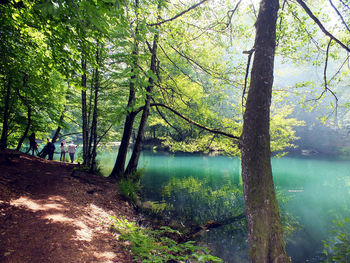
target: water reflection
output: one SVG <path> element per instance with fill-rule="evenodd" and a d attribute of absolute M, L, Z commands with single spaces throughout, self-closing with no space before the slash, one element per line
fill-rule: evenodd
<path fill-rule="evenodd" d="M 280 159 L 272 159 L 272 165 L 277 195 L 282 213 L 281 215 L 287 239 L 287 253 L 291 255 L 294 262 L 320 262 L 323 248 L 322 240 L 326 240 L 330 235 L 329 231 L 333 225 L 332 218 L 343 218 L 349 215 L 350 179 L 350 163 L 345 161 L 289 158 L 285 157 Z M 242 186 L 240 175 L 240 163 L 239 159 L 220 156 L 213 157 L 191 154 L 164 155 L 160 153 L 144 152 L 141 158 L 140 165 L 145 171 L 142 183 L 143 187 L 143 197 L 145 201 L 155 201 L 165 205 L 168 217 L 187 223 L 201 223 L 211 220 L 221 220 L 237 215 L 243 211 Z M 229 262 L 245 262 L 247 258 L 247 239 L 244 224 L 235 222 L 204 233 L 197 239 L 208 244 L 215 249 L 217 255 Z"/>

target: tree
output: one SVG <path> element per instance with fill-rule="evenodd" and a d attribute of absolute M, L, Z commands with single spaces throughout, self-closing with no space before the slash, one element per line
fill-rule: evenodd
<path fill-rule="evenodd" d="M 273 80 L 274 61 L 276 41 L 276 25 L 279 2 L 278 0 L 261 0 L 259 12 L 256 23 L 256 34 L 254 47 L 255 51 L 253 65 L 251 73 L 251 80 L 244 115 L 244 121 L 243 130 L 241 138 L 242 166 L 242 173 L 246 213 L 249 231 L 249 254 L 250 262 L 291 262 L 286 254 L 278 205 L 274 188 L 270 158 L 271 154 L 269 125 L 270 121 L 270 109 Z"/>
<path fill-rule="evenodd" d="M 119 180 L 124 176 L 127 153 L 133 128 L 134 120 L 136 115 L 133 109 L 135 102 L 136 91 L 137 77 L 139 58 L 139 43 L 140 39 L 139 20 L 139 1 L 135 0 L 135 7 L 134 5 L 136 20 L 135 32 L 133 36 L 134 40 L 132 53 L 131 58 L 131 70 L 132 74 L 130 78 L 129 87 L 129 95 L 127 104 L 126 108 L 127 110 L 124 125 L 123 133 L 120 145 L 118 152 L 117 158 L 112 171 L 110 175 L 111 177 Z"/>

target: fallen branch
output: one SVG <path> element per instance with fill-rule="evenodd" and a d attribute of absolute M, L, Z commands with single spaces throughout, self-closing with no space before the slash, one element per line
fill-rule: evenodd
<path fill-rule="evenodd" d="M 233 223 L 241 220 L 245 218 L 245 214 L 243 212 L 242 214 L 228 218 L 221 220 L 217 221 L 211 220 L 206 222 L 204 225 L 193 227 L 192 228 L 190 232 L 186 234 L 186 239 L 191 239 L 203 231 L 207 231 L 207 230 L 216 228 Z"/>

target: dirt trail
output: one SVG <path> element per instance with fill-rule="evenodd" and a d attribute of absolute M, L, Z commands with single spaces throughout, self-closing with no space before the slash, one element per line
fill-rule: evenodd
<path fill-rule="evenodd" d="M 23 263 L 41 263 L 52 262 L 56 263 L 81 262 L 133 262 L 131 256 L 123 247 L 123 242 L 118 242 L 109 229 L 110 216 L 123 217 L 133 221 L 137 220 L 137 215 L 127 202 L 122 200 L 119 196 L 115 185 L 107 179 L 81 172 L 73 171 L 74 165 L 45 160 L 25 154 L 21 154 L 20 158 L 14 158 L 10 163 L 0 159 L 0 262 Z"/>

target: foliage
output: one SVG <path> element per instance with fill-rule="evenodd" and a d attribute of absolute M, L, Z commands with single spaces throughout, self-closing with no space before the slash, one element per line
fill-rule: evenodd
<path fill-rule="evenodd" d="M 330 236 L 327 240 L 323 241 L 324 249 L 323 251 L 327 258 L 326 262 L 349 262 L 350 258 L 350 222 L 349 218 L 346 218 L 342 220 L 333 220 L 334 225 L 330 231 Z"/>
<path fill-rule="evenodd" d="M 129 201 L 134 204 L 137 202 L 139 194 L 141 187 L 140 183 L 143 173 L 142 169 L 140 169 L 130 175 L 126 178 L 122 178 L 119 183 L 118 187 L 119 191 L 120 194 Z"/>
<path fill-rule="evenodd" d="M 160 227 L 159 229 L 153 230 L 136 226 L 136 223 L 123 219 L 114 218 L 110 228 L 118 233 L 118 239 L 128 241 L 124 243 L 130 248 L 135 260 L 147 263 L 166 262 L 222 262 L 222 260 L 209 254 L 209 250 L 207 248 L 194 245 L 194 242 L 190 241 L 183 243 L 178 243 L 166 235 L 174 233 L 181 234 L 176 231 L 168 227 Z"/>

